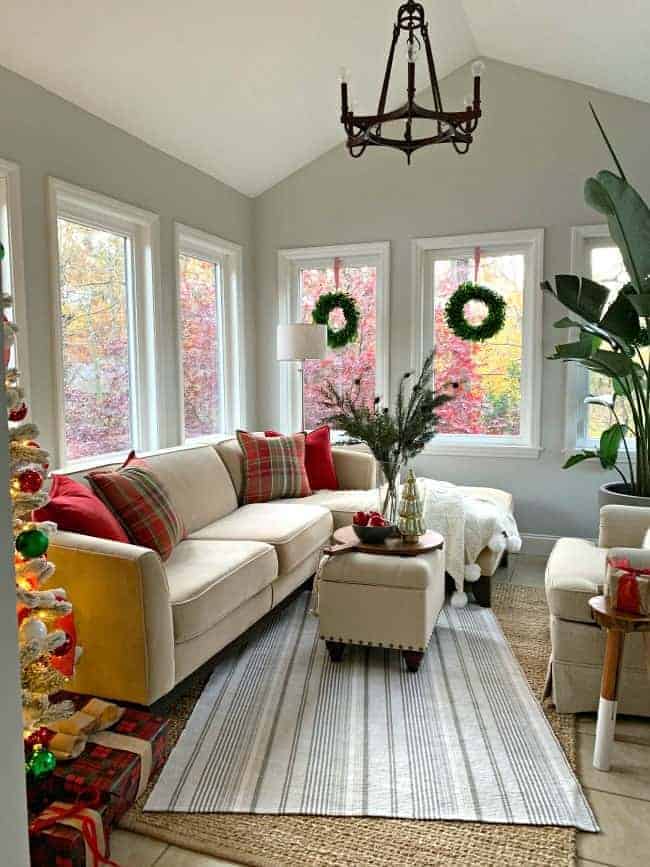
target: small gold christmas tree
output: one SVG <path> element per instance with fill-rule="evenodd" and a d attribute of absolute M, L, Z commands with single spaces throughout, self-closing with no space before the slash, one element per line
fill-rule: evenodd
<path fill-rule="evenodd" d="M 398 511 L 398 529 L 404 542 L 410 544 L 415 544 L 425 532 L 422 514 L 422 505 L 418 495 L 415 476 L 412 469 L 408 473 L 406 481 L 403 488 Z"/>

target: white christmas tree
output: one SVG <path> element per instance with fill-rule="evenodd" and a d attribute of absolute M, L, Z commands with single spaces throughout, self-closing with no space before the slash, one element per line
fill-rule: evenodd
<path fill-rule="evenodd" d="M 10 483 L 9 488 L 13 519 L 15 577 L 19 631 L 19 653 L 24 727 L 27 736 L 41 726 L 45 726 L 74 712 L 71 701 L 50 702 L 50 696 L 63 688 L 71 675 L 78 655 L 71 604 L 62 588 L 42 590 L 41 585 L 52 578 L 56 567 L 47 559 L 49 536 L 57 527 L 50 522 L 40 523 L 32 520 L 32 511 L 41 507 L 47 502 L 48 496 L 43 487 L 48 472 L 48 453 L 37 443 L 38 429 L 28 418 L 29 413 L 17 368 L 12 364 L 15 358 L 14 343 L 18 327 L 3 312 L 5 390 L 8 414 Z M 2 309 L 11 309 L 12 298 L 2 292 Z M 0 260 L 5 256 L 0 243 Z"/>

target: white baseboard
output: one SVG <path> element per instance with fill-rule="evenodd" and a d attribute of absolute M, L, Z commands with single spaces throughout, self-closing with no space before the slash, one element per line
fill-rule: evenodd
<path fill-rule="evenodd" d="M 548 556 L 559 537 L 551 535 L 525 533 L 521 534 L 522 542 L 522 548 L 521 553 L 532 556 Z"/>

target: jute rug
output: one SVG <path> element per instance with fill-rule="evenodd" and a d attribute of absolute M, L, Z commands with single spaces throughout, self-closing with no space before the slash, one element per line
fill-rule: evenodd
<path fill-rule="evenodd" d="M 123 818 L 122 826 L 197 851 L 260 867 L 387 867 L 447 864 L 478 865 L 482 867 L 515 867 L 571 864 L 575 853 L 575 831 L 570 828 L 521 826 L 449 821 L 422 821 L 366 818 L 335 818 L 241 814 L 144 813 L 142 808 L 149 793 Z M 548 614 L 542 589 L 499 584 L 494 595 L 494 610 L 534 692 L 541 695 L 549 651 Z M 174 727 L 180 733 L 211 673 L 204 670 L 195 677 L 188 691 L 169 709 Z M 575 758 L 574 717 L 561 717 L 547 710 L 547 716 L 572 765 Z"/>

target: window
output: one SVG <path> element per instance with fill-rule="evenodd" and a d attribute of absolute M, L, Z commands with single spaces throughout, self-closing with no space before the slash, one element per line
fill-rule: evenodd
<path fill-rule="evenodd" d="M 304 365 L 305 428 L 311 429 L 321 424 L 326 413 L 321 400 L 321 388 L 326 381 L 332 382 L 340 389 L 348 389 L 359 378 L 362 400 L 371 405 L 376 395 L 388 396 L 388 347 L 389 339 L 387 318 L 388 302 L 389 243 L 378 243 L 279 251 L 279 260 L 282 322 L 312 322 L 312 312 L 320 296 L 327 292 L 342 291 L 352 296 L 358 305 L 360 316 L 357 338 L 341 349 L 329 349 L 324 360 L 307 360 Z M 281 423 L 286 431 L 295 430 L 299 425 L 299 380 L 294 367 L 288 364 L 284 368 L 283 384 L 285 416 Z M 330 326 L 340 328 L 344 322 L 342 312 L 335 310 L 330 316 Z"/>
<path fill-rule="evenodd" d="M 6 252 L 1 267 L 3 292 L 12 295 L 13 303 L 11 309 L 5 309 L 5 315 L 19 327 L 19 334 L 8 365 L 17 367 L 20 372 L 20 384 L 29 396 L 29 370 L 27 321 L 25 301 L 22 238 L 22 227 L 19 168 L 16 164 L 0 159 L 0 240 Z"/>
<path fill-rule="evenodd" d="M 183 396 L 181 422 L 184 441 L 204 439 L 243 425 L 244 383 L 240 356 L 242 311 L 241 306 L 241 247 L 198 230 L 176 224 L 176 243 L 178 259 L 178 299 L 179 339 Z"/>
<path fill-rule="evenodd" d="M 470 453 L 472 449 L 508 449 L 508 453 L 535 458 L 539 453 L 539 416 L 541 353 L 541 293 L 540 289 L 543 230 L 525 230 L 484 235 L 420 239 L 414 242 L 416 270 L 420 284 L 415 346 L 421 357 L 434 348 L 434 379 L 437 390 L 457 383 L 459 387 L 454 400 L 441 409 L 437 436 L 430 446 L 433 450 Z M 458 337 L 447 327 L 444 310 L 447 302 L 459 285 L 467 281 L 476 282 L 500 293 L 507 303 L 505 327 L 494 337 L 482 343 L 472 343 Z M 465 315 L 470 322 L 480 322 L 485 315 L 485 305 L 473 302 L 466 306 Z"/>
<path fill-rule="evenodd" d="M 605 407 L 585 405 L 584 400 L 588 395 L 610 394 L 612 390 L 611 381 L 597 373 L 584 370 L 574 363 L 568 366 L 567 448 L 590 447 L 596 444 L 602 432 L 614 422 Z M 572 271 L 577 274 L 584 275 L 605 286 L 610 290 L 610 304 L 614 299 L 619 289 L 629 281 L 619 249 L 611 240 L 607 226 L 575 227 L 572 231 Z M 626 421 L 625 407 L 623 403 L 618 409 L 620 421 Z"/>
<path fill-rule="evenodd" d="M 57 320 L 60 429 L 59 462 L 68 464 L 103 456 L 108 457 L 131 449 L 155 449 L 158 444 L 157 397 L 155 387 L 155 354 L 154 285 L 156 281 L 158 217 L 53 179 L 51 186 L 53 213 L 56 222 L 54 267 L 59 315 Z"/>

